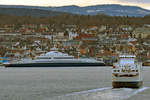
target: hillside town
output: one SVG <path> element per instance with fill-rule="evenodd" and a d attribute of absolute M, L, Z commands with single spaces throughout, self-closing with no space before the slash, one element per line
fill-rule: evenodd
<path fill-rule="evenodd" d="M 6 24 L 0 27 L 0 57 L 8 57 L 13 59 L 30 58 L 34 59 L 34 57 L 43 53 L 49 52 L 51 48 L 55 46 L 57 47 L 59 51 L 67 53 L 76 57 L 77 58 L 81 57 L 94 58 L 101 57 L 104 59 L 105 63 L 110 64 L 115 61 L 119 53 L 126 51 L 133 53 L 138 57 L 138 60 L 143 61 L 150 59 L 150 25 L 148 24 L 144 24 L 143 26 L 139 27 L 135 27 L 128 25 L 114 25 L 113 27 L 108 25 L 104 25 L 98 26 L 93 25 L 86 27 L 80 27 L 76 25 L 72 24 L 68 25 L 62 24 L 60 28 L 56 28 L 55 25 L 45 24 L 26 24 L 18 25 L 10 24 Z"/>

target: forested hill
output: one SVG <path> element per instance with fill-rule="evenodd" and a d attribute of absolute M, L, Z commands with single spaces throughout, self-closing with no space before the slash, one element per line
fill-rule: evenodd
<path fill-rule="evenodd" d="M 0 23 L 1 25 L 6 24 L 49 24 L 53 26 L 71 25 L 83 26 L 83 27 L 95 25 L 95 26 L 108 25 L 114 26 L 123 25 L 140 26 L 141 26 L 145 24 L 150 24 L 150 14 L 149 16 L 141 17 L 136 17 L 120 16 L 110 16 L 99 14 L 101 15 L 95 15 L 91 16 L 81 15 L 65 14 L 61 14 L 63 15 L 55 16 L 41 17 L 25 16 L 21 16 L 5 15 L 0 15 Z"/>
<path fill-rule="evenodd" d="M 22 8 L 0 8 L 0 14 L 3 15 L 7 15 L 22 16 L 30 16 L 39 17 L 52 16 L 56 16 L 64 14 L 68 14 L 67 13 L 56 11 L 51 11 L 38 9 L 34 9 Z"/>
<path fill-rule="evenodd" d="M 23 15 L 38 16 L 50 16 L 62 14 L 60 12 L 70 13 L 74 14 L 85 15 L 92 15 L 103 14 L 111 16 L 127 16 L 142 17 L 148 15 L 150 15 L 150 10 L 147 10 L 140 7 L 134 6 L 129 6 L 113 4 L 108 4 L 110 5 L 99 5 L 89 6 L 81 7 L 73 5 L 69 6 L 53 7 L 34 6 L 30 6 L 14 5 L 0 5 L 0 14 L 7 14 L 25 16 Z"/>

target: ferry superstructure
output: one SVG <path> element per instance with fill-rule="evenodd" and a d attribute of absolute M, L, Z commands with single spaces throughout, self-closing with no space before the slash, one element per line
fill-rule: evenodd
<path fill-rule="evenodd" d="M 134 55 L 120 55 L 118 59 L 118 62 L 113 64 L 112 73 L 112 87 L 115 88 L 138 88 L 142 86 L 143 82 L 142 79 L 143 81 L 142 76 L 142 63 L 136 61 L 136 56 Z"/>
<path fill-rule="evenodd" d="M 7 67 L 70 67 L 74 66 L 78 67 L 83 66 L 103 66 L 106 64 L 102 61 L 98 61 L 94 59 L 87 59 L 83 58 L 75 59 L 74 56 L 71 56 L 65 53 L 60 52 L 56 50 L 55 50 L 57 48 L 53 48 L 55 49 L 53 50 L 49 52 L 48 52 L 45 54 L 41 54 L 40 56 L 36 56 L 34 60 L 29 59 L 27 60 L 23 60 L 18 62 L 14 62 L 3 64 Z"/>

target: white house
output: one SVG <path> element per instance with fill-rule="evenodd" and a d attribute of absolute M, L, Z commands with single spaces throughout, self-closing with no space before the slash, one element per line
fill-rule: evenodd
<path fill-rule="evenodd" d="M 77 37 L 78 34 L 77 33 L 69 32 L 69 40 L 73 40 L 73 38 Z"/>

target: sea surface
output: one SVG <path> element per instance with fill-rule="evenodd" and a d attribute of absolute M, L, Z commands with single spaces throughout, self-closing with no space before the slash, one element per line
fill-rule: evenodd
<path fill-rule="evenodd" d="M 150 67 L 144 67 L 143 70 L 143 78 L 144 84 L 142 88 L 138 89 L 124 88 L 116 89 L 112 89 L 111 82 L 111 67 L 107 66 L 103 67 L 60 67 L 38 68 L 34 67 L 30 68 L 0 68 L 0 100 L 150 100 Z"/>

